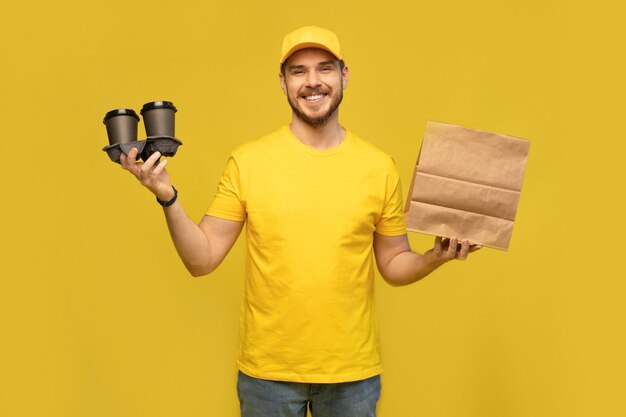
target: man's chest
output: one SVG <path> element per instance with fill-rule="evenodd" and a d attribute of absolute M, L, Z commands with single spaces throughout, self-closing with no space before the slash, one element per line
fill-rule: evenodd
<path fill-rule="evenodd" d="M 322 227 L 340 224 L 349 229 L 372 229 L 379 217 L 384 204 L 386 177 L 368 167 L 347 166 L 329 161 L 310 161 L 305 160 L 292 163 L 277 163 L 254 167 L 249 173 L 248 184 L 245 199 L 249 225 L 265 227 L 300 227 L 304 224 L 308 227 Z"/>

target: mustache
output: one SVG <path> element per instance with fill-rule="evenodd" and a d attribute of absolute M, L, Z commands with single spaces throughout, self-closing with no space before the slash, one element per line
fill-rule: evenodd
<path fill-rule="evenodd" d="M 302 91 L 300 95 L 303 96 L 315 95 L 320 94 L 327 94 L 330 92 L 326 89 L 320 88 L 315 88 L 313 89 L 309 89 Z"/>

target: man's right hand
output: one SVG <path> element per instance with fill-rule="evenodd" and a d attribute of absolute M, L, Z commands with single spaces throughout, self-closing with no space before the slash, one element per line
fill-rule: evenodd
<path fill-rule="evenodd" d="M 168 160 L 164 160 L 156 164 L 162 154 L 155 152 L 144 162 L 136 162 L 137 148 L 132 148 L 127 157 L 123 152 L 120 158 L 120 166 L 134 175 L 142 185 L 149 189 L 160 201 L 169 201 L 174 195 L 174 191 L 168 174 L 165 168 Z"/>

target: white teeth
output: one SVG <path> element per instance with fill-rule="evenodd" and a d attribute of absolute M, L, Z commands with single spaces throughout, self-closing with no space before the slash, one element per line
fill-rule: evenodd
<path fill-rule="evenodd" d="M 320 99 L 324 96 L 320 94 L 319 95 L 305 96 L 303 97 L 307 100 L 309 100 L 311 101 Z"/>

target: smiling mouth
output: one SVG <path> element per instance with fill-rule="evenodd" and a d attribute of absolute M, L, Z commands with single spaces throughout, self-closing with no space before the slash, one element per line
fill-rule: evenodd
<path fill-rule="evenodd" d="M 308 102 L 313 103 L 321 101 L 323 98 L 327 96 L 327 94 L 325 93 L 317 93 L 313 94 L 305 95 L 301 96 L 301 98 Z"/>

